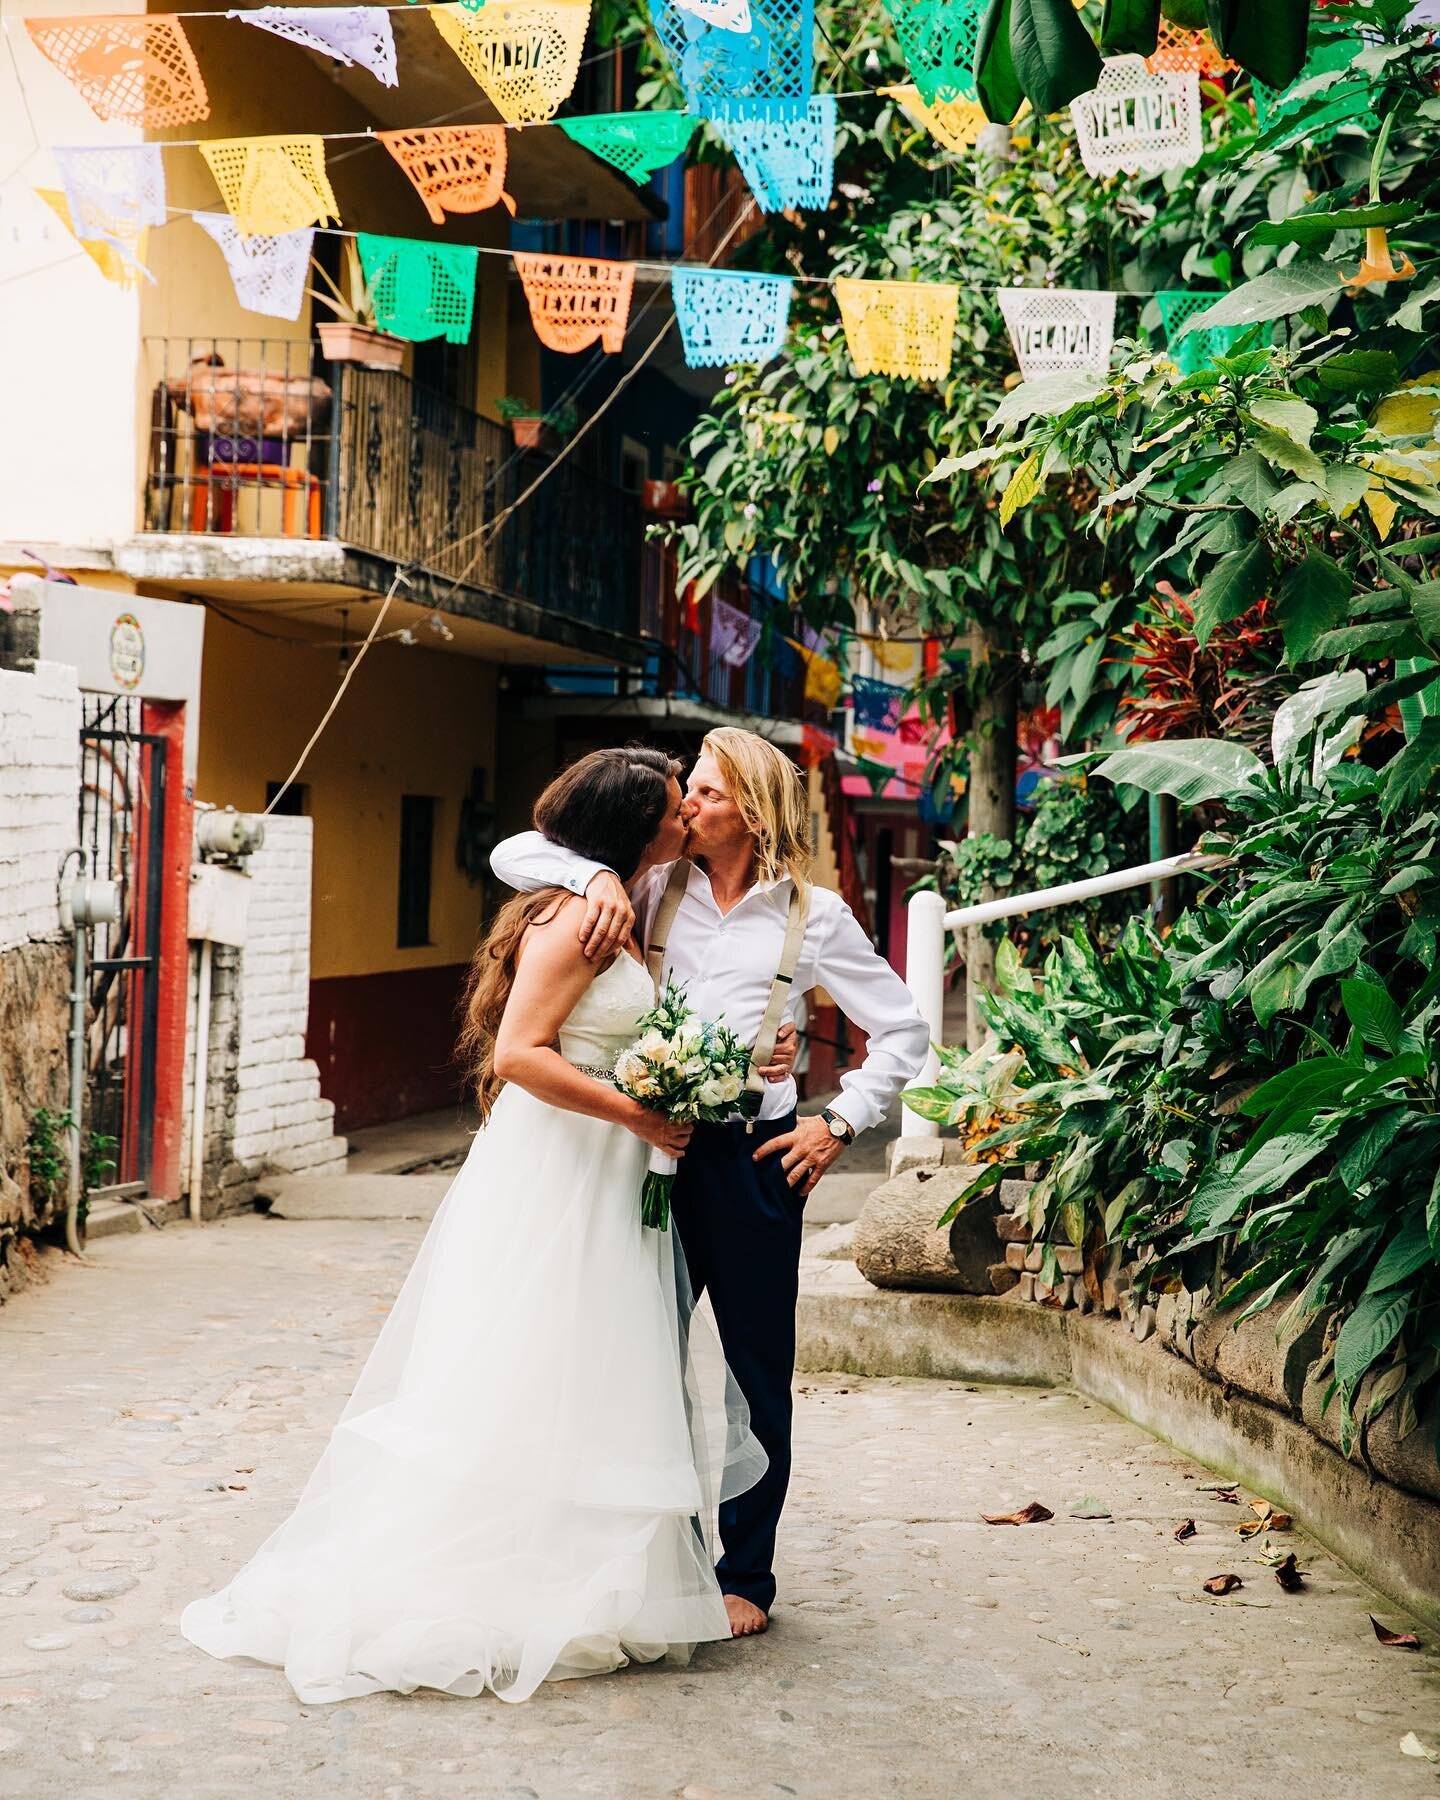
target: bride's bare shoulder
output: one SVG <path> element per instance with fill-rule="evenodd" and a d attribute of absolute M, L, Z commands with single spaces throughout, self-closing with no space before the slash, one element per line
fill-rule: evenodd
<path fill-rule="evenodd" d="M 560 894 L 538 911 L 527 927 L 521 942 L 519 954 L 525 961 L 556 969 L 585 964 L 585 958 L 579 939 L 580 925 L 585 915 L 587 904 L 583 896 Z"/>

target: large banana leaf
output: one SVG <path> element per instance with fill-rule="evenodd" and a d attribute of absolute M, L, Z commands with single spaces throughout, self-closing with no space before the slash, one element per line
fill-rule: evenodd
<path fill-rule="evenodd" d="M 1262 786 L 1266 778 L 1264 766 L 1254 754 L 1237 743 L 1215 739 L 1179 739 L 1155 743 L 1141 742 L 1109 754 L 1094 772 L 1119 783 L 1136 786 L 1148 793 L 1171 793 L 1181 805 L 1195 805 L 1216 799 L 1231 798 Z"/>

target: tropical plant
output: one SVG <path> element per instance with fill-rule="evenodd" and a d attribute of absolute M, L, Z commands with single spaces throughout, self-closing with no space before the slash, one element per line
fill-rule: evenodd
<path fill-rule="evenodd" d="M 1185 914 L 1164 946 L 1134 934 L 1104 961 L 1082 940 L 1068 940 L 1053 952 L 1038 1001 L 1012 979 L 987 1005 L 999 1052 L 1023 1051 L 1021 1118 L 979 1143 L 1008 1157 L 958 1199 L 1036 1159 L 1051 1165 L 1031 1200 L 1037 1236 L 1082 1247 L 1091 1263 L 1107 1248 L 1146 1253 L 1137 1285 L 1217 1288 L 1221 1304 L 1259 1310 L 1290 1292 L 1294 1313 L 1338 1305 L 1345 1315 L 1335 1346 L 1334 1385 L 1348 1442 L 1365 1377 L 1377 1376 L 1366 1404 L 1399 1402 L 1403 1430 L 1440 1376 L 1440 822 L 1440 715 L 1422 712 L 1406 745 L 1379 768 L 1357 755 L 1368 697 L 1361 674 L 1317 677 L 1284 703 L 1273 718 L 1270 763 L 1223 739 L 1134 744 L 1107 755 L 1094 773 L 1190 804 L 1222 804 L 1226 822 L 1202 843 L 1229 859 L 1212 892 Z M 935 1090 L 921 1093 L 917 1108 L 941 1106 Z"/>

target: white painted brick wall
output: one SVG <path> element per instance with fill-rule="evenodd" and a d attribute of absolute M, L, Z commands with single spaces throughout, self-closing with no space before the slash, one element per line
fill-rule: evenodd
<path fill-rule="evenodd" d="M 240 975 L 240 1043 L 233 1155 L 248 1168 L 342 1173 L 346 1162 L 346 1141 L 333 1133 L 334 1104 L 321 1097 L 317 1065 L 302 1056 L 308 1009 L 312 842 L 312 821 L 301 816 L 267 819 L 265 846 L 248 863 L 252 888 Z"/>
<path fill-rule="evenodd" d="M 28 941 L 52 939 L 60 935 L 56 885 L 60 856 L 77 841 L 80 703 L 73 667 L 42 661 L 32 673 L 0 670 L 0 953 Z"/>

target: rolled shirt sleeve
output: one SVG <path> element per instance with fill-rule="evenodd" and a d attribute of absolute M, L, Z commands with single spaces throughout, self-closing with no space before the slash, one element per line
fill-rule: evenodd
<path fill-rule="evenodd" d="M 558 886 L 582 896 L 595 875 L 608 869 L 608 865 L 591 861 L 549 841 L 540 831 L 530 830 L 507 838 L 491 851 L 490 863 L 493 874 L 507 885 L 521 892 L 531 892 L 548 886 Z"/>
<path fill-rule="evenodd" d="M 849 1020 L 868 1035 L 867 1053 L 862 1066 L 841 1076 L 841 1092 L 829 1107 L 858 1133 L 881 1122 L 896 1096 L 922 1073 L 929 1051 L 930 1031 L 904 981 L 875 949 L 851 910 L 836 896 L 830 901 L 831 921 L 819 952 L 816 980 Z"/>

